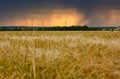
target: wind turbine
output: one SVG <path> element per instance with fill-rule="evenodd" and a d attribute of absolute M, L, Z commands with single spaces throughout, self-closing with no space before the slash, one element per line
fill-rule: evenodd
<path fill-rule="evenodd" d="M 31 26 L 33 27 L 34 25 L 34 19 L 32 18 Z"/>

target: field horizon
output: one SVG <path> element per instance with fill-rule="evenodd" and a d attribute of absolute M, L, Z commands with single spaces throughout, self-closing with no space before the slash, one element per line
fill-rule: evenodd
<path fill-rule="evenodd" d="M 120 30 L 120 26 L 91 26 L 85 25 L 81 26 L 77 25 L 79 26 L 71 25 L 73 26 L 0 26 L 0 31 L 119 31 Z"/>

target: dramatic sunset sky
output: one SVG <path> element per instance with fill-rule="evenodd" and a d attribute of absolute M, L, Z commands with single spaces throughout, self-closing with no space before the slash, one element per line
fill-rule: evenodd
<path fill-rule="evenodd" d="M 116 26 L 120 25 L 120 0 L 0 0 L 0 26 L 11 26 L 9 25 L 16 26 L 31 26 L 32 24 L 35 26 L 61 26 L 68 25 L 66 26 L 75 25 L 80 25 L 99 26 Z"/>

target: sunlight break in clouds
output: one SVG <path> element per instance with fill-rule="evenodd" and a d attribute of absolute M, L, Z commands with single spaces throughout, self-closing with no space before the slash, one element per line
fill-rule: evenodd
<path fill-rule="evenodd" d="M 80 25 L 97 26 L 120 26 L 120 21 L 119 23 L 120 17 L 120 4 L 119 6 L 120 0 L 0 0 L 0 26 L 14 26 L 32 26 L 30 25 L 39 26 L 59 26 L 68 25 L 66 26 L 73 25 Z"/>
<path fill-rule="evenodd" d="M 120 19 L 120 11 L 114 10 L 109 10 L 105 12 L 97 11 L 92 14 L 90 14 L 92 15 L 88 17 L 90 18 L 86 18 L 86 15 L 81 11 L 82 12 L 78 11 L 80 12 L 77 11 L 79 10 L 73 8 L 64 10 L 63 9 L 59 10 L 54 10 L 49 14 L 42 14 L 32 13 L 24 15 L 21 15 L 17 17 L 15 17 L 10 20 L 3 22 L 3 25 L 23 26 L 33 26 L 31 25 L 36 26 L 65 26 L 80 25 L 89 25 L 93 26 L 91 25 L 96 26 L 98 25 L 103 26 L 113 26 L 118 25 L 119 27 L 120 23 L 119 21 Z"/>
<path fill-rule="evenodd" d="M 27 26 L 33 26 L 31 25 L 36 26 L 66 26 L 79 25 L 83 25 L 87 24 L 87 21 L 83 21 L 84 17 L 83 13 L 78 13 L 76 9 L 69 9 L 65 10 L 53 10 L 53 11 L 52 13 L 43 15 L 44 14 L 36 14 L 32 13 L 34 14 L 29 14 L 24 17 L 20 17 L 19 20 L 17 17 L 15 20 L 9 21 L 9 23 L 5 25 L 15 25 L 22 26 L 20 25 Z"/>

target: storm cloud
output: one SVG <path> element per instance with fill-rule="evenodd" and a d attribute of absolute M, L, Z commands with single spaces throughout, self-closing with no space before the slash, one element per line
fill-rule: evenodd
<path fill-rule="evenodd" d="M 76 12 L 77 15 L 82 14 L 82 21 L 83 22 L 89 25 L 119 25 L 120 15 L 120 4 L 119 6 L 120 0 L 0 0 L 0 24 L 3 25 L 7 22 L 8 25 L 12 25 L 11 21 L 18 21 L 22 19 L 22 21 L 25 16 L 29 16 L 29 18 L 32 17 L 45 16 L 49 17 L 47 19 L 51 17 L 50 15 L 52 15 L 57 9 L 57 12 L 62 10 L 63 14 L 65 12 L 63 11 L 68 11 L 68 13 L 71 13 L 73 8 L 75 10 L 76 10 L 77 14 Z M 78 26 L 81 22 L 77 22 Z M 81 18 L 81 17 L 77 17 L 80 18 Z M 70 10 L 71 8 L 71 12 Z M 70 17 L 69 19 L 71 19 Z M 33 16 L 34 15 L 36 16 Z"/>

